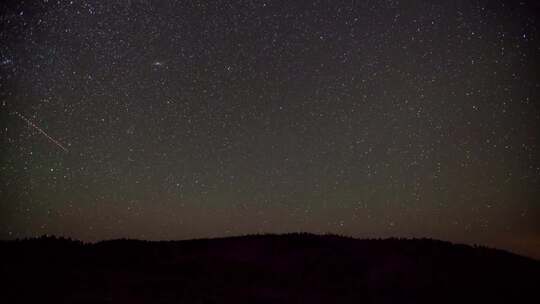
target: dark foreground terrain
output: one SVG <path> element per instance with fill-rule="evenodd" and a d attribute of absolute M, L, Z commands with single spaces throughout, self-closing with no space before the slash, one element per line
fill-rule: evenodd
<path fill-rule="evenodd" d="M 64 239 L 44 238 L 20 241 L 0 242 L 1 273 L 3 280 L 0 303 L 540 303 L 538 283 L 540 276 L 540 262 L 498 250 L 454 244 L 431 240 L 360 240 L 335 236 L 319 236 L 307 234 L 289 234 L 168 242 L 152 242 L 129 240 L 119 240 L 88 244 Z"/>

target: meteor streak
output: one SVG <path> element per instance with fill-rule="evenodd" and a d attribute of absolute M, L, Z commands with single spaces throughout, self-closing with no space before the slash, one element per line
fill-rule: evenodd
<path fill-rule="evenodd" d="M 66 153 L 70 151 L 59 142 L 50 136 L 43 130 L 31 121 L 21 114 L 17 112 L 13 112 L 16 114 L 24 121 L 30 126 L 34 128 L 39 131 L 39 132 L 45 136 L 52 142 L 59 147 L 64 151 L 66 152 Z"/>

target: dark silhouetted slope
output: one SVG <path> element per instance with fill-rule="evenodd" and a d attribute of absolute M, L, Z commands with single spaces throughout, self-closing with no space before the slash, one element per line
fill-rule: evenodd
<path fill-rule="evenodd" d="M 4 280 L 0 302 L 5 303 L 534 303 L 539 301 L 537 281 L 540 276 L 540 262 L 503 251 L 424 239 L 420 240 L 360 240 L 335 236 L 320 236 L 308 234 L 254 236 L 169 242 L 152 242 L 129 240 L 118 240 L 87 244 L 63 239 L 45 238 L 0 243 L 1 272 Z"/>

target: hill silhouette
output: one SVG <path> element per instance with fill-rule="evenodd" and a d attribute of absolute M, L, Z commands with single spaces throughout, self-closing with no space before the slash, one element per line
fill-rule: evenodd
<path fill-rule="evenodd" d="M 427 239 L 411 239 L 362 240 L 331 235 L 287 234 L 283 235 L 264 235 L 211 239 L 154 242 L 133 240 L 117 240 L 88 244 L 72 240 L 52 237 L 0 242 L 0 255 L 3 283 L 0 301 L 4 303 L 474 303 L 538 303 L 537 280 L 540 276 L 540 261 L 489 248 L 468 246 Z"/>

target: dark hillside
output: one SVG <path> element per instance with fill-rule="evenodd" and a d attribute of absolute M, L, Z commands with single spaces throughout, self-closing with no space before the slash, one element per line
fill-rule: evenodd
<path fill-rule="evenodd" d="M 378 240 L 360 240 L 335 236 L 320 236 L 308 234 L 290 234 L 163 242 L 124 240 L 107 241 L 91 244 L 57 238 L 44 238 L 0 243 L 1 270 L 4 281 L 1 303 L 469 303 L 530 303 L 538 301 L 537 280 L 540 276 L 540 262 L 503 251 L 425 239 L 405 240 L 394 239 Z"/>

